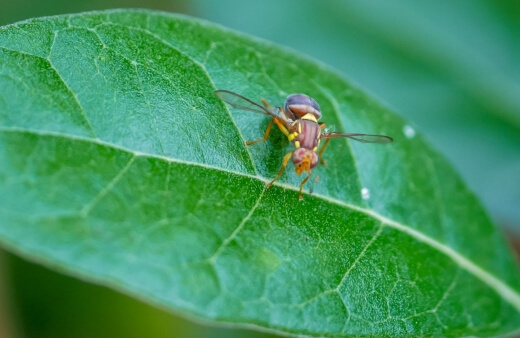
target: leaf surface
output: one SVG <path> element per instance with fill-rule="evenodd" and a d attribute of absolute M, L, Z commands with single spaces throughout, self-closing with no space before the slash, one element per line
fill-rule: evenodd
<path fill-rule="evenodd" d="M 447 334 L 451 335 L 502 334 L 518 329 L 520 318 L 519 271 L 499 231 L 491 223 L 481 206 L 450 166 L 417 134 L 413 135 L 403 121 L 329 69 L 288 50 L 210 24 L 185 17 L 146 11 L 109 11 L 31 20 L 0 29 L 0 183 L 0 240 L 5 247 L 37 261 L 114 288 L 163 307 L 210 321 L 252 325 L 277 332 L 314 335 L 383 334 Z M 269 120 L 263 115 L 229 109 L 212 94 L 215 89 L 228 89 L 257 101 L 261 98 L 280 106 L 288 94 L 304 92 L 318 100 L 327 123 L 339 131 L 390 135 L 396 140 L 390 145 L 367 145 L 343 139 L 333 140 L 324 155 L 329 165 L 316 168 L 319 181 L 308 185 L 315 191 L 298 203 L 299 178 L 290 167 L 270 190 L 264 185 L 278 173 L 282 158 L 291 148 L 280 132 L 274 130 L 268 141 L 247 148 L 243 143 L 262 136 Z"/>

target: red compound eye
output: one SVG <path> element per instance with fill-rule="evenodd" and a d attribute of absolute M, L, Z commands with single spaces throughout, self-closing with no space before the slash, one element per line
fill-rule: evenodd
<path fill-rule="evenodd" d="M 317 154 L 314 151 L 312 154 L 312 160 L 310 166 L 310 168 L 315 168 L 318 163 L 319 158 Z"/>
<path fill-rule="evenodd" d="M 293 152 L 292 159 L 293 163 L 297 164 L 302 162 L 306 155 L 307 151 L 306 149 L 301 148 L 299 149 L 298 149 Z"/>

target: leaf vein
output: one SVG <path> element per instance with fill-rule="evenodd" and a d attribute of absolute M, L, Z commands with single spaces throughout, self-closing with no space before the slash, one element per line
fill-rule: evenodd
<path fill-rule="evenodd" d="M 120 179 L 121 179 L 131 166 L 137 156 L 133 155 L 127 163 L 111 181 L 106 184 L 104 188 L 100 190 L 98 194 L 88 203 L 82 208 L 79 214 L 82 217 L 86 217 L 93 208 L 107 193 L 111 191 Z"/>
<path fill-rule="evenodd" d="M 80 110 L 80 113 L 84 120 L 93 138 L 97 138 L 95 131 L 87 115 L 86 111 L 80 102 L 76 94 L 74 93 L 65 80 L 61 75 L 57 69 L 53 64 L 50 58 L 45 58 L 41 56 L 21 51 L 11 49 L 4 46 L 0 46 L 0 49 L 2 49 L 15 53 L 28 56 L 37 58 L 46 61 L 50 67 L 55 73 L 72 97 Z"/>
<path fill-rule="evenodd" d="M 208 259 L 211 263 L 215 264 L 216 261 L 230 242 L 235 239 L 238 234 L 243 228 L 244 226 L 251 217 L 260 204 L 262 198 L 266 190 L 266 187 L 264 187 L 255 203 L 251 209 L 248 213 L 242 220 L 231 234 L 230 236 L 226 238 L 212 256 Z"/>
<path fill-rule="evenodd" d="M 359 261 L 366 253 L 368 249 L 375 241 L 380 235 L 382 232 L 384 226 L 380 225 L 378 230 L 377 231 L 367 243 L 348 269 L 346 271 L 343 276 L 338 285 L 335 289 L 339 292 L 339 290 L 342 286 L 350 272 L 352 271 Z"/>

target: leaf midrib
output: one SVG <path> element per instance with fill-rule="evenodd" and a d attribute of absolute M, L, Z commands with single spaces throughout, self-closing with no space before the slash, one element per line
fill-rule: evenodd
<path fill-rule="evenodd" d="M 520 312 L 520 294 L 490 273 L 486 271 L 450 247 L 443 244 L 421 232 L 416 230 L 405 224 L 400 223 L 380 214 L 373 210 L 355 205 L 327 196 L 313 192 L 312 196 L 341 207 L 362 213 L 380 222 L 382 227 L 387 226 L 406 234 L 423 243 L 441 252 L 451 259 L 459 266 L 474 276 L 492 289 L 516 309 Z M 43 136 L 61 138 L 69 140 L 89 143 L 132 154 L 135 158 L 139 157 L 163 160 L 169 163 L 176 163 L 191 166 L 197 166 L 202 168 L 224 172 L 231 174 L 261 181 L 267 183 L 272 180 L 258 175 L 254 175 L 200 163 L 183 160 L 160 155 L 138 152 L 121 146 L 97 139 L 92 139 L 75 135 L 71 135 L 50 131 L 46 131 L 9 127 L 0 127 L 0 132 L 5 133 L 22 133 Z M 284 183 L 275 182 L 274 185 L 288 190 L 299 191 L 299 187 Z M 305 191 L 304 194 L 309 195 Z"/>

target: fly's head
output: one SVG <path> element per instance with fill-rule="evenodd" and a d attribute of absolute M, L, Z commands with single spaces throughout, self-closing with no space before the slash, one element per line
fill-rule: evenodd
<path fill-rule="evenodd" d="M 292 159 L 297 175 L 299 175 L 304 172 L 310 172 L 318 163 L 318 155 L 314 151 L 307 149 L 303 148 L 299 148 L 294 151 L 292 155 Z"/>

